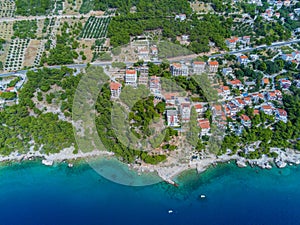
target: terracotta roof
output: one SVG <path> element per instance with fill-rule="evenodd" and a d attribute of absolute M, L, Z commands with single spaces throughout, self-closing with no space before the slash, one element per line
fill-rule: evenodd
<path fill-rule="evenodd" d="M 136 74 L 136 71 L 134 70 L 126 70 L 126 74 L 133 74 L 131 75 Z"/>
<path fill-rule="evenodd" d="M 283 109 L 277 109 L 278 112 L 280 116 L 287 116 L 287 112 Z"/>
<path fill-rule="evenodd" d="M 231 89 L 227 86 L 224 86 L 222 87 L 223 91 L 227 91 Z"/>
<path fill-rule="evenodd" d="M 243 59 L 248 59 L 248 57 L 244 55 L 241 55 L 240 58 Z"/>
<path fill-rule="evenodd" d="M 211 66 L 218 66 L 220 64 L 216 61 L 210 61 L 209 64 Z"/>
<path fill-rule="evenodd" d="M 204 107 L 200 104 L 196 104 L 195 106 L 194 104 L 195 109 L 202 109 Z"/>
<path fill-rule="evenodd" d="M 251 101 L 251 97 L 247 96 L 249 97 L 245 97 L 244 100 L 247 101 Z"/>
<path fill-rule="evenodd" d="M 150 78 L 150 82 L 153 83 L 159 83 L 160 82 L 160 78 L 155 76 L 151 76 Z"/>
<path fill-rule="evenodd" d="M 263 81 L 264 84 L 269 84 L 269 79 L 268 78 L 264 78 Z"/>
<path fill-rule="evenodd" d="M 241 81 L 237 79 L 236 79 L 229 82 L 233 85 L 241 84 Z"/>
<path fill-rule="evenodd" d="M 237 37 L 233 37 L 228 39 L 227 39 L 230 43 L 234 43 L 238 41 L 240 39 Z"/>
<path fill-rule="evenodd" d="M 181 68 L 183 66 L 179 63 L 173 63 L 172 66 L 174 67 Z"/>
<path fill-rule="evenodd" d="M 216 111 L 221 111 L 222 110 L 222 106 L 220 105 L 215 105 L 213 106 Z"/>
<path fill-rule="evenodd" d="M 263 105 L 262 108 L 264 110 L 271 110 L 272 108 L 272 106 L 268 105 Z"/>
<path fill-rule="evenodd" d="M 243 114 L 243 116 L 242 114 L 240 118 L 245 121 L 250 121 L 251 120 L 247 115 Z"/>
<path fill-rule="evenodd" d="M 193 64 L 198 65 L 205 65 L 205 62 L 201 61 L 194 61 Z"/>
<path fill-rule="evenodd" d="M 6 88 L 6 91 L 10 91 L 14 90 L 15 87 L 10 87 Z"/>
<path fill-rule="evenodd" d="M 281 83 L 291 83 L 291 81 L 287 80 L 281 80 Z"/>
<path fill-rule="evenodd" d="M 255 109 L 253 113 L 255 115 L 259 115 L 259 110 Z"/>
<path fill-rule="evenodd" d="M 164 95 L 164 96 L 166 100 L 170 100 L 175 99 L 175 96 L 177 96 L 173 93 L 167 93 L 165 94 Z"/>
<path fill-rule="evenodd" d="M 269 96 L 274 97 L 276 97 L 276 93 L 274 91 L 270 91 L 269 94 Z"/>
<path fill-rule="evenodd" d="M 236 99 L 239 104 L 244 105 L 246 104 L 245 101 L 239 98 Z"/>
<path fill-rule="evenodd" d="M 111 82 L 110 85 L 110 89 L 113 90 L 118 90 L 121 86 L 121 84 L 116 82 Z"/>
<path fill-rule="evenodd" d="M 210 124 L 208 119 L 203 119 L 198 121 L 199 123 L 200 128 L 203 129 L 210 129 Z"/>

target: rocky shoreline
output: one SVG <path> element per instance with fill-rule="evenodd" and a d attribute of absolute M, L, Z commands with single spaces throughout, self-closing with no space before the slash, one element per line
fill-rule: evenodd
<path fill-rule="evenodd" d="M 274 166 L 280 168 L 284 168 L 289 164 L 300 165 L 300 152 L 290 149 L 283 150 L 278 148 L 272 148 L 270 152 L 275 152 L 279 155 L 275 158 L 271 158 L 264 155 L 259 159 L 247 159 L 237 155 L 228 155 L 228 154 L 217 156 L 210 154 L 200 159 L 192 160 L 188 163 L 184 164 L 178 164 L 170 166 L 166 166 L 143 164 L 130 164 L 129 167 L 134 169 L 140 173 L 155 172 L 165 181 L 171 184 L 175 185 L 174 178 L 186 170 L 196 169 L 198 173 L 203 173 L 206 169 L 219 163 L 226 163 L 230 161 L 234 161 L 238 167 L 245 167 L 249 166 L 253 167 L 257 166 L 263 169 L 270 169 Z M 33 147 L 27 154 L 20 154 L 16 152 L 13 153 L 8 156 L 0 156 L 0 162 L 11 161 L 16 161 L 31 160 L 37 158 L 41 158 L 44 165 L 48 166 L 52 166 L 54 162 L 62 162 L 68 160 L 74 160 L 86 158 L 92 158 L 104 156 L 113 156 L 115 153 L 95 150 L 91 152 L 82 152 L 80 151 L 76 154 L 73 153 L 75 147 L 71 147 L 62 150 L 61 152 L 49 155 L 41 153 L 37 151 L 33 151 Z"/>

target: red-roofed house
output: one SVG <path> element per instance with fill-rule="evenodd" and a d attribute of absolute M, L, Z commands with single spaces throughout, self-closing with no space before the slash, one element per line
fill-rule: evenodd
<path fill-rule="evenodd" d="M 203 74 L 201 73 L 205 72 L 206 63 L 201 61 L 194 61 L 192 65 L 193 67 L 193 73 L 196 74 Z"/>
<path fill-rule="evenodd" d="M 262 81 L 262 85 L 265 86 L 266 85 L 267 87 L 270 83 L 269 78 L 263 78 Z"/>
<path fill-rule="evenodd" d="M 171 93 L 166 93 L 165 95 L 164 93 L 165 102 L 166 100 L 166 105 L 171 106 L 175 105 L 176 95 L 177 94 Z"/>
<path fill-rule="evenodd" d="M 170 70 L 172 75 L 175 76 L 188 76 L 188 73 L 189 71 L 187 66 L 183 64 L 179 63 L 173 63 L 172 65 L 171 63 Z"/>
<path fill-rule="evenodd" d="M 150 78 L 150 82 L 149 84 L 150 90 L 152 93 L 156 93 L 156 94 L 160 93 L 160 78 L 156 76 L 151 76 Z"/>
<path fill-rule="evenodd" d="M 199 120 L 198 121 L 199 126 L 201 129 L 201 136 L 208 135 L 210 130 L 210 123 L 208 119 L 201 119 Z"/>
<path fill-rule="evenodd" d="M 236 106 L 240 108 L 244 108 L 246 105 L 246 103 L 243 99 L 239 98 L 235 98 L 237 99 L 233 99 L 232 101 Z"/>
<path fill-rule="evenodd" d="M 269 91 L 267 94 L 267 100 L 272 101 L 272 100 L 276 100 L 277 99 L 277 95 L 276 95 L 275 91 Z"/>
<path fill-rule="evenodd" d="M 151 54 L 153 55 L 157 55 L 158 53 L 158 49 L 155 45 L 151 47 Z"/>
<path fill-rule="evenodd" d="M 289 89 L 291 85 L 292 84 L 290 80 L 282 79 L 280 81 L 280 85 L 282 89 Z"/>
<path fill-rule="evenodd" d="M 256 109 L 254 109 L 253 114 L 254 115 L 259 115 L 260 113 L 260 111 Z"/>
<path fill-rule="evenodd" d="M 231 88 L 235 88 L 242 89 L 243 87 L 243 85 L 241 81 L 237 79 L 231 81 L 230 82 L 229 80 L 228 85 L 231 85 L 233 87 Z"/>
<path fill-rule="evenodd" d="M 202 104 L 198 103 L 199 104 L 195 104 L 194 107 L 197 113 L 202 113 L 206 110 L 205 109 Z"/>
<path fill-rule="evenodd" d="M 118 98 L 120 96 L 121 90 L 122 85 L 120 83 L 116 82 L 111 82 L 110 84 L 111 98 Z"/>
<path fill-rule="evenodd" d="M 238 63 L 243 64 L 244 64 L 244 65 L 248 63 L 249 61 L 248 57 L 246 55 L 243 55 L 239 56 L 237 60 L 238 60 Z"/>
<path fill-rule="evenodd" d="M 272 115 L 273 113 L 273 107 L 269 105 L 264 105 L 262 106 L 261 107 L 261 112 L 262 110 L 265 114 Z"/>
<path fill-rule="evenodd" d="M 218 70 L 219 63 L 216 61 L 210 61 L 209 63 L 208 61 L 209 72 L 212 73 L 216 73 Z"/>
<path fill-rule="evenodd" d="M 213 105 L 212 107 L 212 111 L 215 116 L 222 116 L 223 112 L 224 112 L 221 105 Z"/>
<path fill-rule="evenodd" d="M 125 75 L 125 81 L 126 85 L 130 85 L 136 87 L 137 83 L 137 71 L 135 70 L 126 70 Z"/>
<path fill-rule="evenodd" d="M 275 94 L 276 94 L 278 100 L 282 100 L 282 92 L 279 90 L 275 90 Z"/>
<path fill-rule="evenodd" d="M 246 115 L 244 114 L 240 116 L 241 121 L 242 125 L 247 126 L 245 127 L 250 127 L 251 125 L 251 119 Z"/>
<path fill-rule="evenodd" d="M 5 91 L 8 92 L 16 92 L 15 87 L 7 87 Z"/>
<path fill-rule="evenodd" d="M 236 48 L 236 44 L 238 43 L 239 39 L 238 37 L 234 37 L 230 38 L 225 40 L 227 41 L 225 41 L 227 46 L 229 49 L 233 49 Z"/>
<path fill-rule="evenodd" d="M 229 86 L 221 86 L 221 88 L 223 96 L 229 96 L 230 94 L 230 90 Z"/>
<path fill-rule="evenodd" d="M 276 109 L 275 112 L 276 118 L 279 120 L 283 121 L 285 124 L 287 121 L 287 112 L 283 109 Z"/>
<path fill-rule="evenodd" d="M 181 122 L 185 123 L 190 121 L 190 118 L 191 106 L 189 102 L 185 102 L 180 104 L 180 108 Z"/>
<path fill-rule="evenodd" d="M 146 74 L 141 74 L 138 79 L 138 83 L 139 85 L 143 85 L 148 86 L 148 75 Z"/>
<path fill-rule="evenodd" d="M 247 105 L 250 105 L 252 103 L 251 98 L 250 96 L 246 96 L 248 97 L 244 97 L 244 100 Z"/>

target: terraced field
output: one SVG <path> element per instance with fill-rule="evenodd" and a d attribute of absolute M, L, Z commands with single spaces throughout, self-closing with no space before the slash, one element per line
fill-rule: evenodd
<path fill-rule="evenodd" d="M 14 1 L 8 0 L 0 0 L 0 18 L 13 17 L 15 13 L 15 5 Z"/>
<path fill-rule="evenodd" d="M 105 38 L 107 33 L 108 26 L 111 18 L 97 18 L 92 16 L 91 18 L 90 16 L 84 27 L 80 36 L 80 38 L 89 39 L 96 39 Z"/>
<path fill-rule="evenodd" d="M 0 24 L 0 38 L 7 40 L 10 40 L 13 34 L 13 22 L 3 22 L 1 23 Z"/>

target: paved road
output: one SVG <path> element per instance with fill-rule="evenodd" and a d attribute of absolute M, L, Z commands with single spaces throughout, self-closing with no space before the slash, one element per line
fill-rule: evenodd
<path fill-rule="evenodd" d="M 208 56 L 209 58 L 213 58 L 223 56 L 227 54 L 232 54 L 230 55 L 241 53 L 257 50 L 261 49 L 268 48 L 278 47 L 291 44 L 300 42 L 300 38 L 295 40 L 294 40 L 282 42 L 271 43 L 273 44 L 269 46 L 263 45 L 265 46 L 258 46 L 254 48 L 250 48 L 236 51 L 226 52 L 228 53 L 219 54 Z M 169 58 L 168 60 L 171 62 L 176 61 L 181 61 L 178 59 L 185 60 L 190 60 L 194 59 L 197 55 L 194 54 L 180 57 Z M 74 69 L 77 68 L 84 68 L 88 65 L 86 64 L 73 64 L 69 65 L 65 65 L 66 67 Z M 0 74 L 0 77 L 3 77 L 12 75 L 16 73 L 20 73 L 25 74 L 29 70 L 20 70 L 22 71 L 3 73 L 5 74 Z M 104 66 L 111 65 L 111 62 L 94 62 L 89 64 L 97 66 Z M 61 68 L 61 65 L 57 65 L 55 66 L 48 66 L 48 68 Z M 125 62 L 126 65 L 129 66 L 133 65 L 134 62 Z M 163 62 L 159 60 L 152 63 L 158 64 Z M 30 70 L 34 70 L 36 69 L 32 69 Z"/>
<path fill-rule="evenodd" d="M 209 58 L 211 58 L 223 56 L 228 54 L 233 55 L 231 54 L 236 54 L 241 53 L 248 52 L 261 49 L 267 49 L 277 47 L 283 46 L 300 42 L 300 39 L 298 39 L 294 40 L 281 42 L 277 42 L 273 43 L 269 46 L 265 45 L 259 46 L 252 48 L 245 49 L 234 51 L 229 52 L 220 54 L 217 54 L 209 56 Z"/>
<path fill-rule="evenodd" d="M 84 18 L 90 17 L 92 15 L 88 14 L 81 14 L 79 15 L 55 15 L 41 16 L 37 16 L 21 17 L 23 16 L 18 17 L 0 18 L 0 23 L 3 22 L 11 22 L 15 21 L 30 20 L 42 20 L 48 18 L 61 18 L 59 19 L 66 18 L 64 19 L 71 18 L 75 18 L 79 19 L 83 17 Z M 108 15 L 104 16 L 95 16 L 98 18 L 107 18 L 113 16 L 111 15 Z"/>

